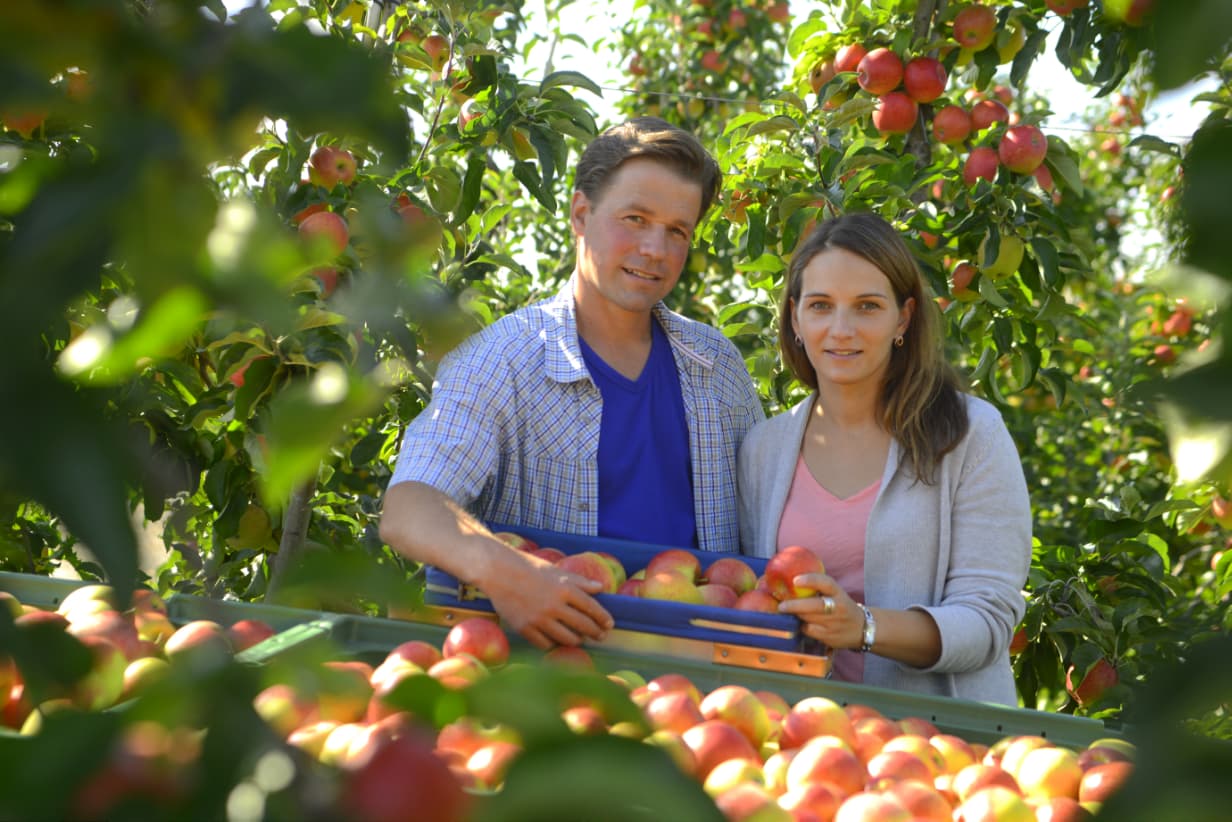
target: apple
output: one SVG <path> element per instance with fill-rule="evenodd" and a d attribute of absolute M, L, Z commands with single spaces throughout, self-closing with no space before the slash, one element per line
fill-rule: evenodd
<path fill-rule="evenodd" d="M 1018 735 L 1010 738 L 1007 745 L 1002 749 L 999 765 L 1003 769 L 1015 777 L 1016 784 L 1019 776 L 1018 770 L 1025 757 L 1033 750 L 1049 747 L 1055 747 L 1052 742 L 1043 737 L 1034 735 Z"/>
<path fill-rule="evenodd" d="M 125 701 L 138 695 L 165 677 L 169 668 L 169 663 L 164 659 L 154 656 L 145 656 L 130 661 L 125 668 L 123 676 L 123 682 L 120 700 Z"/>
<path fill-rule="evenodd" d="M 318 719 L 335 721 L 341 724 L 360 722 L 366 714 L 374 690 L 370 681 L 373 670 L 369 664 L 356 660 L 336 660 L 323 663 L 318 672 L 319 676 L 316 695 Z"/>
<path fill-rule="evenodd" d="M 682 740 L 693 754 L 697 763 L 695 773 L 700 780 L 704 781 L 714 767 L 726 760 L 739 758 L 760 764 L 762 760 L 757 751 L 742 732 L 725 721 L 714 719 L 698 723 L 681 734 Z"/>
<path fill-rule="evenodd" d="M 789 712 L 791 707 L 787 701 L 777 693 L 767 690 L 757 690 L 753 692 L 766 709 L 770 717 L 777 727 L 780 723 L 782 718 Z"/>
<path fill-rule="evenodd" d="M 428 57 L 430 67 L 433 72 L 440 72 L 444 67 L 450 56 L 450 48 L 448 40 L 442 35 L 438 33 L 433 33 L 424 37 L 420 44 Z"/>
<path fill-rule="evenodd" d="M 1133 27 L 1142 26 L 1146 19 L 1153 11 L 1155 0 L 1104 0 L 1103 7 L 1104 15 L 1112 21 Z"/>
<path fill-rule="evenodd" d="M 1187 307 L 1182 306 L 1172 312 L 1162 325 L 1162 330 L 1165 335 L 1181 337 L 1185 336 L 1191 331 L 1193 314 Z"/>
<path fill-rule="evenodd" d="M 1001 163 L 1014 172 L 1024 174 L 1031 174 L 1042 164 L 1048 149 L 1047 139 L 1039 128 L 1033 125 L 1019 125 L 1008 128 L 998 144 L 998 155 Z"/>
<path fill-rule="evenodd" d="M 865 792 L 848 796 L 839 807 L 834 816 L 834 822 L 912 822 L 912 814 L 897 798 L 890 794 L 878 792 Z"/>
<path fill-rule="evenodd" d="M 351 152 L 331 146 L 321 146 L 314 151 L 309 160 L 309 179 L 315 184 L 331 190 L 338 184 L 350 185 L 356 176 L 357 162 Z"/>
<path fill-rule="evenodd" d="M 621 584 L 615 593 L 621 595 L 641 598 L 644 579 L 630 578 Z"/>
<path fill-rule="evenodd" d="M 839 48 L 835 55 L 834 64 L 837 72 L 857 72 L 862 59 L 868 54 L 866 49 L 861 43 L 853 43 Z"/>
<path fill-rule="evenodd" d="M 449 767 L 435 755 L 428 741 L 416 734 L 408 734 L 381 742 L 365 763 L 346 774 L 340 804 L 346 816 L 356 819 L 389 820 L 406 818 L 409 810 L 413 808 L 413 816 L 422 822 L 458 822 L 468 817 L 471 799 Z"/>
<path fill-rule="evenodd" d="M 802 546 L 792 545 L 785 547 L 768 560 L 765 570 L 765 577 L 769 591 L 774 598 L 780 601 L 815 596 L 816 590 L 807 586 L 797 587 L 795 577 L 806 574 L 820 574 L 826 571 L 821 559 L 812 551 Z"/>
<path fill-rule="evenodd" d="M 1045 0 L 1045 4 L 1048 9 L 1060 16 L 1064 17 L 1068 16 L 1078 9 L 1087 7 L 1089 4 L 1089 0 Z"/>
<path fill-rule="evenodd" d="M 540 547 L 536 542 L 522 535 L 508 531 L 501 531 L 499 532 L 494 532 L 493 536 L 516 550 L 528 553 Z"/>
<path fill-rule="evenodd" d="M 948 78 L 947 72 L 943 64 L 934 57 L 922 56 L 910 60 L 904 68 L 903 83 L 907 94 L 917 103 L 928 103 L 934 101 L 944 93 Z"/>
<path fill-rule="evenodd" d="M 439 751 L 452 751 L 467 759 L 482 747 L 493 741 L 502 740 L 512 742 L 520 742 L 517 732 L 505 725 L 483 723 L 473 717 L 464 716 L 443 726 L 437 734 L 436 747 Z"/>
<path fill-rule="evenodd" d="M 715 805 L 728 822 L 793 822 L 793 814 L 777 804 L 775 797 L 763 787 L 754 783 L 743 782 L 715 795 Z"/>
<path fill-rule="evenodd" d="M 168 611 L 166 602 L 157 592 L 147 588 L 135 588 L 131 596 L 130 607 L 135 612 L 155 612 L 166 615 Z"/>
<path fill-rule="evenodd" d="M 927 738 L 939 733 L 939 729 L 930 721 L 918 716 L 908 716 L 901 719 L 897 723 L 904 734 L 920 736 Z"/>
<path fill-rule="evenodd" d="M 977 272 L 977 268 L 969 262 L 965 261 L 955 266 L 951 274 L 951 293 L 957 296 L 966 293 L 971 293 L 969 287 Z"/>
<path fill-rule="evenodd" d="M 1176 358 L 1176 353 L 1171 345 L 1164 343 L 1156 346 L 1153 350 L 1153 357 L 1155 362 L 1161 365 L 1165 365 L 1173 363 Z"/>
<path fill-rule="evenodd" d="M 105 610 L 118 610 L 113 587 L 99 583 L 83 584 L 69 592 L 55 611 L 71 623 L 77 616 Z"/>
<path fill-rule="evenodd" d="M 443 654 L 432 644 L 422 640 L 408 640 L 392 648 L 386 656 L 384 662 L 409 661 L 425 671 L 443 658 Z"/>
<path fill-rule="evenodd" d="M 243 651 L 273 636 L 277 633 L 272 626 L 263 620 L 255 619 L 241 619 L 227 627 L 226 634 L 235 652 Z"/>
<path fill-rule="evenodd" d="M 697 555 L 684 549 L 678 549 L 673 548 L 661 551 L 652 557 L 647 563 L 644 576 L 648 578 L 655 573 L 663 571 L 680 573 L 692 582 L 696 582 L 701 576 L 701 564 Z"/>
<path fill-rule="evenodd" d="M 1068 797 L 1077 799 L 1083 772 L 1078 762 L 1078 754 L 1072 750 L 1060 747 L 1042 747 L 1026 753 L 1014 774 L 1024 796 L 1034 799 L 1047 799 L 1053 797 Z"/>
<path fill-rule="evenodd" d="M 836 737 L 828 736 L 819 736 L 811 739 L 799 748 L 788 767 L 787 784 L 789 791 L 805 784 L 819 782 L 830 784 L 844 797 L 861 792 L 866 784 L 868 775 L 865 766 L 845 743 Z"/>
<path fill-rule="evenodd" d="M 488 670 L 480 660 L 468 653 L 458 652 L 452 656 L 446 657 L 429 668 L 427 673 L 447 688 L 454 690 L 460 690 L 488 676 Z"/>
<path fill-rule="evenodd" d="M 944 773 L 955 774 L 963 768 L 978 761 L 975 751 L 969 742 L 955 735 L 945 734 L 936 734 L 928 738 L 929 744 L 938 751 L 941 757 Z"/>
<path fill-rule="evenodd" d="M 931 736 L 925 736 L 914 733 L 903 733 L 887 741 L 880 752 L 884 753 L 899 751 L 910 753 L 920 758 L 935 776 L 945 771 L 945 762 L 940 752 L 930 742 Z"/>
<path fill-rule="evenodd" d="M 753 590 L 757 581 L 757 574 L 747 562 L 735 557 L 722 557 L 709 564 L 706 568 L 701 578 L 707 583 L 724 585 L 734 590 L 737 595 Z"/>
<path fill-rule="evenodd" d="M 906 780 L 894 782 L 886 787 L 884 792 L 898 800 L 912 815 L 912 822 L 951 822 L 953 809 L 951 804 L 932 784 L 931 779 L 921 782 Z"/>
<path fill-rule="evenodd" d="M 557 563 L 567 555 L 559 549 L 549 546 L 544 546 L 529 552 L 534 556 L 547 561 L 553 564 Z"/>
<path fill-rule="evenodd" d="M 112 642 L 125 656 L 127 661 L 132 661 L 144 655 L 140 637 L 132 619 L 113 609 L 71 614 L 67 632 L 80 639 L 89 636 L 100 636 Z"/>
<path fill-rule="evenodd" d="M 322 211 L 309 216 L 299 224 L 299 235 L 309 242 L 320 245 L 328 251 L 330 257 L 335 257 L 344 251 L 349 241 L 349 232 L 346 222 L 338 215 L 332 212 Z"/>
<path fill-rule="evenodd" d="M 779 601 L 766 591 L 758 589 L 754 589 L 739 596 L 732 607 L 739 610 L 768 613 L 779 613 Z"/>
<path fill-rule="evenodd" d="M 297 728 L 316 718 L 316 703 L 288 684 L 278 683 L 268 686 L 256 694 L 253 700 L 254 709 L 274 730 L 284 737 Z"/>
<path fill-rule="evenodd" d="M 979 790 L 963 801 L 961 805 L 954 810 L 953 822 L 1036 822 L 1036 817 L 1030 805 L 1017 793 L 1005 787 L 993 785 Z"/>
<path fill-rule="evenodd" d="M 703 790 L 712 797 L 718 797 L 739 785 L 747 783 L 761 787 L 765 787 L 765 776 L 761 763 L 745 759 L 736 758 L 720 762 L 712 769 L 703 782 Z"/>
<path fill-rule="evenodd" d="M 796 788 L 785 790 L 777 799 L 779 805 L 793 814 L 793 818 L 797 820 L 811 819 L 824 820 L 831 820 L 844 799 L 834 787 L 823 782 L 816 782 L 802 785 Z"/>
<path fill-rule="evenodd" d="M 982 50 L 991 44 L 996 37 L 997 23 L 996 13 L 990 8 L 975 2 L 961 10 L 953 19 L 953 35 L 956 42 L 965 49 L 975 52 Z"/>
<path fill-rule="evenodd" d="M 706 70 L 715 73 L 720 73 L 725 70 L 726 64 L 721 55 L 715 49 L 709 49 L 704 52 L 700 60 L 701 67 Z"/>
<path fill-rule="evenodd" d="M 179 627 L 165 642 L 163 651 L 168 660 L 174 663 L 188 664 L 199 670 L 220 665 L 231 658 L 233 651 L 225 629 L 218 623 L 211 620 L 200 619 L 191 621 Z"/>
<path fill-rule="evenodd" d="M 897 54 L 887 48 L 881 47 L 868 52 L 860 61 L 857 68 L 857 82 L 862 89 L 876 96 L 881 96 L 898 87 L 904 76 L 904 66 Z"/>
<path fill-rule="evenodd" d="M 697 701 L 687 691 L 673 691 L 653 696 L 643 707 L 643 712 L 653 729 L 666 729 L 682 734 L 690 728 L 706 719 Z"/>
<path fill-rule="evenodd" d="M 506 740 L 494 740 L 482 746 L 469 757 L 465 766 L 467 771 L 475 776 L 481 788 L 495 790 L 502 785 L 509 767 L 523 751 L 521 744 Z"/>
<path fill-rule="evenodd" d="M 681 771 L 686 774 L 692 776 L 696 775 L 697 767 L 696 757 L 689 746 L 685 743 L 681 734 L 674 731 L 663 729 L 653 731 L 642 740 L 644 743 L 664 750 Z"/>
<path fill-rule="evenodd" d="M 1119 761 L 1095 765 L 1081 775 L 1076 798 L 1081 802 L 1097 801 L 1102 802 L 1120 789 L 1131 776 L 1134 767 L 1132 762 Z"/>
<path fill-rule="evenodd" d="M 876 785 L 887 786 L 894 781 L 909 780 L 931 784 L 935 775 L 932 767 L 916 754 L 905 750 L 887 750 L 884 746 L 881 751 L 869 759 L 866 766 L 870 782 Z"/>
<path fill-rule="evenodd" d="M 590 705 L 576 705 L 564 709 L 561 714 L 562 718 L 572 733 L 577 735 L 594 736 L 607 734 L 609 729 L 608 724 L 603 715 L 594 707 Z"/>
<path fill-rule="evenodd" d="M 655 694 L 683 691 L 689 695 L 695 703 L 700 705 L 702 694 L 695 684 L 685 675 L 678 673 L 665 673 L 651 679 L 646 686 L 648 692 Z"/>
<path fill-rule="evenodd" d="M 834 59 L 831 57 L 815 64 L 809 72 L 809 83 L 811 88 L 815 94 L 820 94 L 822 88 L 836 76 L 837 72 Z"/>
<path fill-rule="evenodd" d="M 1116 669 L 1106 658 L 1100 657 L 1085 674 L 1075 687 L 1073 681 L 1074 665 L 1069 666 L 1066 673 L 1066 690 L 1077 702 L 1081 706 L 1086 706 L 1095 703 L 1111 688 L 1118 684 L 1119 679 Z"/>
<path fill-rule="evenodd" d="M 721 584 L 705 583 L 697 587 L 702 596 L 702 604 L 713 607 L 734 608 L 738 599 L 738 595 L 732 588 Z"/>
<path fill-rule="evenodd" d="M 490 669 L 503 665 L 509 660 L 510 648 L 508 638 L 498 624 L 490 619 L 479 617 L 472 617 L 463 620 L 450 629 L 442 645 L 442 654 L 445 659 L 462 653 L 471 655 Z"/>
<path fill-rule="evenodd" d="M 704 600 L 703 594 L 697 585 L 689 578 L 679 571 L 660 571 L 648 574 L 641 587 L 641 598 L 671 601 L 692 604 L 702 604 Z"/>
<path fill-rule="evenodd" d="M 951 785 L 952 790 L 960 800 L 965 800 L 976 793 L 993 786 L 999 787 L 1020 793 L 1016 780 L 1009 772 L 997 765 L 980 762 L 964 767 L 954 775 Z"/>
<path fill-rule="evenodd" d="M 1001 235 L 997 255 L 991 263 L 981 265 L 981 270 L 995 280 L 1010 276 L 1016 272 L 1021 265 L 1025 251 L 1025 243 L 1019 238 L 1012 235 Z M 986 260 L 987 237 L 981 241 L 979 252 L 981 262 Z"/>
<path fill-rule="evenodd" d="M 918 117 L 918 105 L 912 98 L 903 92 L 891 91 L 879 97 L 872 115 L 873 126 L 883 135 L 905 133 L 911 130 Z"/>
<path fill-rule="evenodd" d="M 804 698 L 796 702 L 781 719 L 779 743 L 781 749 L 799 748 L 815 737 L 824 736 L 834 736 L 853 746 L 855 740 L 855 731 L 851 719 L 839 704 L 827 697 L 816 696 Z"/>
<path fill-rule="evenodd" d="M 74 705 L 85 710 L 101 710 L 115 705 L 123 692 L 125 671 L 129 662 L 122 651 L 116 644 L 102 636 L 86 636 L 79 639 L 89 652 L 91 659 L 90 669 L 83 678 L 77 681 L 72 688 L 71 699 Z"/>
<path fill-rule="evenodd" d="M 287 737 L 287 743 L 302 750 L 314 759 L 320 760 L 322 750 L 327 739 L 339 723 L 331 721 L 316 721 L 307 723 L 292 730 Z"/>
<path fill-rule="evenodd" d="M 33 110 L 13 111 L 11 110 L 0 112 L 0 121 L 7 129 L 18 133 L 25 139 L 31 139 L 34 133 L 45 121 L 48 115 L 47 111 L 31 109 Z"/>
<path fill-rule="evenodd" d="M 1078 801 L 1069 797 L 1053 797 L 1048 799 L 1029 802 L 1032 806 L 1036 816 L 1036 822 L 1089 822 L 1094 819 L 1094 815 Z"/>
<path fill-rule="evenodd" d="M 751 690 L 744 686 L 731 684 L 720 686 L 709 692 L 702 700 L 699 707 L 704 718 L 708 720 L 724 720 L 745 735 L 754 748 L 760 748 L 772 734 L 774 726 L 763 703 Z"/>
<path fill-rule="evenodd" d="M 608 565 L 611 571 L 616 584 L 617 590 L 627 579 L 627 573 L 621 560 L 617 557 L 609 552 L 597 551 L 596 555 Z"/>
<path fill-rule="evenodd" d="M 592 551 L 584 551 L 579 553 L 565 556 L 555 563 L 558 568 L 588 579 L 598 582 L 603 586 L 601 593 L 615 593 L 619 587 L 619 583 L 612 569 L 611 564 L 597 553 Z"/>
<path fill-rule="evenodd" d="M 964 142 L 972 130 L 972 122 L 970 114 L 964 109 L 957 105 L 950 104 L 945 106 L 936 113 L 933 120 L 933 132 L 936 139 L 940 142 L 946 144 L 955 144 Z"/>
<path fill-rule="evenodd" d="M 999 162 L 997 152 L 992 148 L 980 146 L 972 150 L 964 164 L 963 171 L 963 179 L 967 186 L 974 186 L 979 179 L 985 179 L 991 182 L 995 180 Z"/>
<path fill-rule="evenodd" d="M 469 99 L 461 106 L 457 120 L 457 124 L 459 131 L 465 131 L 470 123 L 480 118 L 483 114 L 483 110 L 474 99 Z"/>
<path fill-rule="evenodd" d="M 1009 122 L 1009 112 L 1005 105 L 997 100 L 985 99 L 977 102 L 971 107 L 970 113 L 973 132 L 978 132 L 988 128 L 998 122 Z"/>

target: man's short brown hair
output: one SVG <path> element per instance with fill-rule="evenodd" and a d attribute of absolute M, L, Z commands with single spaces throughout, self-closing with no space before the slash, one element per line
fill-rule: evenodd
<path fill-rule="evenodd" d="M 589 143 L 579 159 L 575 174 L 575 190 L 580 191 L 590 200 L 596 202 L 601 198 L 612 176 L 625 161 L 637 157 L 643 157 L 662 163 L 681 177 L 699 183 L 702 195 L 698 221 L 702 219 L 719 194 L 721 186 L 721 171 L 717 162 L 693 134 L 657 117 L 644 116 L 630 119 L 624 123 L 607 129 Z"/>

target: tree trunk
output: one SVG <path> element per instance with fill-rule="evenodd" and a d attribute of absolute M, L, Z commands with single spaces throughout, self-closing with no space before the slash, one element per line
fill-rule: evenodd
<path fill-rule="evenodd" d="M 311 500 L 315 493 L 317 481 L 315 476 L 292 492 L 284 518 L 279 548 L 272 565 L 268 587 L 264 599 L 267 603 L 274 601 L 279 589 L 285 581 L 289 569 L 302 557 L 312 509 Z"/>

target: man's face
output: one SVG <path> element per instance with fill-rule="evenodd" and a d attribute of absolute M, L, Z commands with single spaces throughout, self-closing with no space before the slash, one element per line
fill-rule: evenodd
<path fill-rule="evenodd" d="M 677 282 L 687 259 L 702 200 L 701 184 L 679 176 L 667 166 L 648 158 L 634 158 L 623 163 L 615 172 L 596 202 L 575 191 L 571 206 L 571 223 L 578 240 L 578 276 L 576 294 L 579 310 L 594 318 L 619 312 L 648 314 L 655 303 L 664 298 Z"/>

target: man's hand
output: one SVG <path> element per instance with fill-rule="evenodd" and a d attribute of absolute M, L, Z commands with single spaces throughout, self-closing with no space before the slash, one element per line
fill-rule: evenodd
<path fill-rule="evenodd" d="M 489 598 L 498 614 L 515 630 L 535 646 L 545 650 L 558 645 L 576 645 L 586 638 L 601 640 L 614 625 L 614 620 L 592 596 L 602 590 L 601 583 L 565 571 L 544 560 L 502 546 L 503 550 L 493 565 L 493 572 L 478 586 Z"/>

